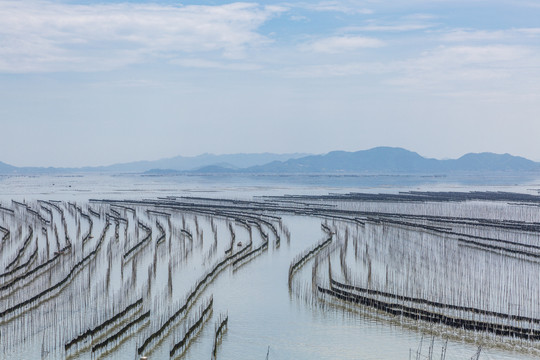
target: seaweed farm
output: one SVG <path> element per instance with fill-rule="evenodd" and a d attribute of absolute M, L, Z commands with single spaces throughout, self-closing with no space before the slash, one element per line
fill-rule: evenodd
<path fill-rule="evenodd" d="M 530 359 L 540 355 L 540 195 L 521 192 L 407 192 L 391 194 L 361 193 L 261 196 L 178 196 L 114 198 L 4 200 L 0 201 L 0 358 L 55 359 L 266 359 Z"/>

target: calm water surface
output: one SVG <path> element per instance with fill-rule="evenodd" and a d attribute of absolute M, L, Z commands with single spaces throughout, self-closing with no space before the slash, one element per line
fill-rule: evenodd
<path fill-rule="evenodd" d="M 540 346 L 531 348 L 518 345 L 501 346 L 495 341 L 475 338 L 458 332 L 441 334 L 440 329 L 416 328 L 363 310 L 353 311 L 328 303 L 324 306 L 312 304 L 301 289 L 290 291 L 287 283 L 288 269 L 294 257 L 325 238 L 320 226 L 322 219 L 288 216 L 282 218 L 292 234 L 289 242 L 283 240 L 279 249 L 272 246 L 264 253 L 235 271 L 228 266 L 205 290 L 200 299 L 212 294 L 214 301 L 213 314 L 185 353 L 185 359 L 210 359 L 214 335 L 214 325 L 220 313 L 227 313 L 229 317 L 228 330 L 224 335 L 218 353 L 218 359 L 265 359 L 267 355 L 271 359 L 406 359 L 422 345 L 422 356 L 427 356 L 429 346 L 433 340 L 433 358 L 439 359 L 443 345 L 448 337 L 446 359 L 469 359 L 475 355 L 480 343 L 482 347 L 480 359 L 532 359 L 537 357 Z M 394 192 L 420 189 L 441 191 L 446 190 L 462 191 L 466 190 L 515 191 L 535 193 L 540 186 L 540 182 L 528 179 L 525 184 L 502 182 L 482 185 L 456 181 L 438 182 L 430 178 L 395 178 L 383 177 L 337 178 L 327 177 L 318 179 L 313 177 L 244 179 L 240 178 L 156 177 L 92 175 L 77 177 L 44 176 L 36 177 L 0 177 L 0 205 L 9 205 L 11 199 L 22 200 L 48 199 L 84 202 L 91 198 L 124 199 L 138 199 L 168 196 L 197 196 L 235 198 L 248 198 L 263 195 L 300 194 L 324 194 L 334 192 Z M 174 290 L 179 293 L 186 291 L 201 274 L 201 263 L 179 265 Z M 42 334 L 37 333 L 28 346 L 5 354 L 12 358 L 40 358 Z M 110 358 L 134 360 L 138 337 L 134 336 L 125 341 Z M 170 335 L 150 355 L 150 359 L 166 359 L 175 339 Z M 312 262 L 308 262 L 296 276 L 300 282 L 310 279 Z M 163 284 L 167 282 L 164 266 L 159 272 L 155 282 Z M 76 357 L 82 359 L 90 358 L 87 353 Z M 2 340 L 10 335 L 2 331 Z M 44 358 L 59 357 L 51 354 Z M 141 266 L 143 274 L 147 265 Z"/>

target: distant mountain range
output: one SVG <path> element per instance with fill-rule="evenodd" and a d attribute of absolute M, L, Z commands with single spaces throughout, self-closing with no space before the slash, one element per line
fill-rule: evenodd
<path fill-rule="evenodd" d="M 52 173 L 142 173 L 154 169 L 162 169 L 166 172 L 183 172 L 196 170 L 208 166 L 223 169 L 233 170 L 266 164 L 271 162 L 288 160 L 303 157 L 309 155 L 304 153 L 280 154 L 265 153 L 253 154 L 244 154 L 230 154 L 224 155 L 204 154 L 192 157 L 186 157 L 180 156 L 152 161 L 143 161 L 115 164 L 106 166 L 71 168 L 35 167 L 17 167 L 0 162 L 0 174 L 29 174 Z"/>
<path fill-rule="evenodd" d="M 399 174 L 410 173 L 441 174 L 459 172 L 540 172 L 540 163 L 520 157 L 507 154 L 481 153 L 469 153 L 457 159 L 441 160 L 425 158 L 414 152 L 402 148 L 379 147 L 355 152 L 335 151 L 322 155 L 290 154 L 242 154 L 220 155 L 205 154 L 193 157 L 177 157 L 152 161 L 144 161 L 119 164 L 102 167 L 64 168 L 32 168 L 16 167 L 0 162 L 0 174 L 63 173 L 144 173 L 150 175 L 175 174 L 216 174 L 220 173 L 241 174 L 259 174 L 263 173 L 292 174 Z"/>
<path fill-rule="evenodd" d="M 2 162 L 0 162 L 0 173 L 9 173 L 14 171 L 15 169 L 16 171 L 16 167 L 6 164 Z"/>
<path fill-rule="evenodd" d="M 380 173 L 437 173 L 481 171 L 540 171 L 540 163 L 523 158 L 507 154 L 481 153 L 470 153 L 463 156 L 458 159 L 444 160 L 425 158 L 416 153 L 400 148 L 378 147 L 368 150 L 353 152 L 336 151 L 323 155 L 313 155 L 281 162 L 273 162 L 268 164 L 250 167 L 242 170 L 243 172 L 266 173 Z"/>

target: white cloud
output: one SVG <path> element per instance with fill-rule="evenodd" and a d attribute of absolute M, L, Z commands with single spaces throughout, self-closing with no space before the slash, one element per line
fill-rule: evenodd
<path fill-rule="evenodd" d="M 310 20 L 305 16 L 299 15 L 293 15 L 289 17 L 291 19 L 289 20 L 296 21 L 306 21 Z"/>
<path fill-rule="evenodd" d="M 455 91 L 460 85 L 480 89 L 511 86 L 521 91 L 532 91 L 534 82 L 540 80 L 540 50 L 537 44 L 540 28 L 517 28 L 496 30 L 455 29 L 423 32 L 420 45 L 417 38 L 392 38 L 392 34 L 384 34 L 384 41 L 375 37 L 365 36 L 361 32 L 402 32 L 428 29 L 439 25 L 429 23 L 435 16 L 422 14 L 402 16 L 395 21 L 368 20 L 364 25 L 337 29 L 332 36 L 322 37 L 312 34 L 303 35 L 310 39 L 293 50 L 284 42 L 271 47 L 272 52 L 250 52 L 250 50 L 269 44 L 272 40 L 258 32 L 261 26 L 274 16 L 287 12 L 287 18 L 300 15 L 293 11 L 300 8 L 316 11 L 337 11 L 345 13 L 369 13 L 364 7 L 366 2 L 348 1 L 330 1 L 264 6 L 254 3 L 234 3 L 218 6 L 176 6 L 124 3 L 118 4 L 76 5 L 38 0 L 0 0 L 0 72 L 81 71 L 109 70 L 132 64 L 149 63 L 155 61 L 191 68 L 245 71 L 265 69 L 289 77 L 336 77 L 352 75 L 370 75 L 374 81 L 404 88 Z M 363 49 L 384 47 L 383 51 L 373 50 L 359 62 L 358 51 Z M 333 63 L 326 63 L 329 58 L 319 54 L 331 54 Z M 275 37 L 282 40 L 288 36 L 280 34 Z M 441 43 L 452 46 L 435 46 Z"/>
<path fill-rule="evenodd" d="M 380 59 L 376 61 L 351 61 L 350 59 L 339 62 L 297 67 L 290 67 L 284 70 L 286 76 L 296 78 L 314 78 L 360 76 L 369 78 L 368 82 L 372 88 L 379 87 L 386 90 L 393 89 L 402 91 L 435 94 L 454 97 L 461 96 L 484 98 L 494 98 L 494 94 L 499 94 L 498 99 L 509 97 L 527 99 L 540 97 L 540 49 L 531 46 L 513 45 L 468 45 L 466 46 L 439 46 L 415 56 L 403 59 Z"/>
<path fill-rule="evenodd" d="M 522 46 L 498 45 L 485 45 L 483 46 L 441 46 L 431 51 L 424 52 L 421 58 L 414 62 L 423 70 L 434 69 L 442 70 L 443 68 L 450 69 L 458 68 L 467 65 L 480 65 L 487 68 L 491 65 L 499 65 L 503 64 L 510 66 L 520 60 L 525 59 L 532 54 L 532 50 Z"/>
<path fill-rule="evenodd" d="M 362 76 L 386 76 L 398 70 L 397 68 L 397 64 L 393 62 L 371 61 L 343 61 L 345 62 L 337 63 L 319 64 L 296 67 L 288 67 L 281 70 L 281 74 L 290 78 L 322 78 L 339 77 Z"/>
<path fill-rule="evenodd" d="M 363 14 L 365 15 L 374 13 L 372 12 L 374 11 L 363 6 L 361 2 L 355 1 L 346 1 L 333 0 L 329 1 L 311 2 L 306 2 L 286 3 L 286 6 L 292 8 L 299 8 L 312 11 L 325 12 L 338 12 L 346 14 Z"/>
<path fill-rule="evenodd" d="M 434 26 L 429 24 L 421 24 L 405 23 L 403 24 L 382 25 L 373 24 L 362 26 L 358 26 L 342 28 L 342 31 L 349 32 L 369 31 L 370 32 L 399 32 L 420 30 L 424 30 Z"/>
<path fill-rule="evenodd" d="M 439 18 L 440 17 L 434 14 L 424 13 L 412 13 L 414 14 L 405 15 L 403 18 L 409 21 L 421 21 L 434 20 Z"/>
<path fill-rule="evenodd" d="M 443 34 L 440 40 L 447 42 L 505 42 L 511 41 L 515 43 L 523 42 L 529 39 L 534 39 L 540 36 L 540 28 L 514 28 L 512 29 L 490 30 L 460 29 L 454 29 Z"/>
<path fill-rule="evenodd" d="M 268 43 L 269 39 L 257 33 L 257 29 L 270 18 L 285 10 L 283 7 L 273 6 L 266 7 L 251 3 L 235 3 L 219 6 L 176 6 L 128 4 L 71 5 L 38 0 L 20 1 L 0 1 L 0 71 L 7 72 L 106 70 L 134 63 L 141 63 L 157 57 L 175 58 L 184 53 L 213 52 L 228 58 L 241 58 L 246 49 Z"/>
<path fill-rule="evenodd" d="M 447 42 L 458 42 L 481 41 L 499 41 L 508 39 L 509 33 L 503 30 L 495 31 L 475 31 L 463 29 L 455 29 L 442 35 L 441 40 Z"/>
<path fill-rule="evenodd" d="M 180 59 L 176 59 L 170 62 L 183 67 L 199 68 L 202 69 L 218 69 L 231 70 L 242 71 L 257 70 L 261 69 L 261 65 L 256 64 L 252 63 L 238 62 L 233 62 L 215 61 L 199 58 L 184 58 Z"/>
<path fill-rule="evenodd" d="M 514 30 L 518 33 L 527 35 L 533 37 L 540 36 L 540 28 L 520 28 Z"/>
<path fill-rule="evenodd" d="M 395 64 L 396 71 L 388 83 L 394 85 L 400 86 L 409 90 L 436 91 L 449 94 L 459 92 L 475 93 L 479 95 L 496 92 L 515 95 L 524 94 L 530 95 L 538 89 L 537 83 L 540 79 L 540 52 L 536 48 L 514 45 L 479 45 L 477 46 L 441 46 L 433 50 L 424 52 L 420 57 L 400 62 Z"/>
<path fill-rule="evenodd" d="M 333 36 L 315 40 L 307 44 L 302 45 L 302 49 L 305 50 L 321 53 L 337 53 L 353 51 L 363 48 L 374 48 L 384 46 L 384 42 L 378 39 L 369 37 L 359 36 Z"/>

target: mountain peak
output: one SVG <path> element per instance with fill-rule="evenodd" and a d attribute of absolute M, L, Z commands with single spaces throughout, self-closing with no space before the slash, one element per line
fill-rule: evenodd
<path fill-rule="evenodd" d="M 339 150 L 320 155 L 292 154 L 234 154 L 222 155 L 204 154 L 194 157 L 177 157 L 152 161 L 144 161 L 113 165 L 106 167 L 69 169 L 41 168 L 19 168 L 0 162 L 0 173 L 8 174 L 21 173 L 59 173 L 78 172 L 141 173 L 153 169 L 152 172 L 178 172 L 219 173 L 227 172 L 234 173 L 328 173 L 343 174 L 348 173 L 393 174 L 415 173 L 436 174 L 456 172 L 505 171 L 540 171 L 540 163 L 535 162 L 521 157 L 508 154 L 498 154 L 487 152 L 466 154 L 457 159 L 440 160 L 423 157 L 417 153 L 403 148 L 382 146 L 360 151 L 350 152 Z"/>
<path fill-rule="evenodd" d="M 524 158 L 506 154 L 482 153 L 477 154 L 471 153 L 454 160 L 441 160 L 425 158 L 415 152 L 397 147 L 377 147 L 370 149 L 353 152 L 339 151 L 334 151 L 321 155 L 316 155 L 295 159 L 291 159 L 285 162 L 275 162 L 261 166 L 258 166 L 243 170 L 247 172 L 308 173 L 417 173 L 443 173 L 465 171 L 540 171 L 540 164 Z"/>

